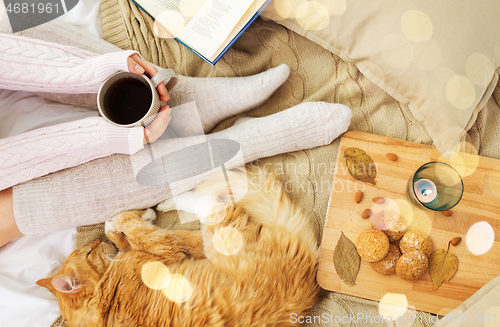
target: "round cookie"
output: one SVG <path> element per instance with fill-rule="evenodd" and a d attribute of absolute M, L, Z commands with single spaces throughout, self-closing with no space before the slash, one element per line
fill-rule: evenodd
<path fill-rule="evenodd" d="M 400 258 L 401 254 L 398 248 L 391 244 L 389 248 L 389 252 L 381 261 L 375 262 L 370 263 L 371 267 L 377 272 L 383 275 L 389 275 L 395 273 L 396 269 L 396 261 Z"/>
<path fill-rule="evenodd" d="M 412 250 L 418 250 L 425 254 L 428 259 L 432 253 L 432 243 L 429 237 L 423 233 L 419 231 L 410 231 L 406 233 L 401 239 L 399 245 L 402 254 Z"/>
<path fill-rule="evenodd" d="M 401 239 L 404 235 L 406 230 L 406 226 L 400 221 L 398 221 L 398 223 L 390 229 L 384 231 L 384 232 L 388 237 L 390 242 L 395 242 Z"/>
<path fill-rule="evenodd" d="M 365 231 L 360 234 L 357 240 L 357 250 L 359 255 L 364 259 L 370 262 L 376 262 L 382 260 L 388 253 L 390 244 L 388 239 L 386 235 L 381 231 L 377 229 L 370 229 Z"/>
<path fill-rule="evenodd" d="M 395 242 L 402 238 L 406 230 L 406 226 L 402 222 L 399 215 L 397 213 L 390 211 L 380 211 L 371 218 L 371 221 L 374 227 L 378 229 L 383 231 L 388 237 L 390 242 Z"/>
<path fill-rule="evenodd" d="M 416 280 L 420 278 L 424 275 L 428 268 L 428 260 L 425 254 L 420 251 L 416 250 L 412 250 L 402 254 L 402 256 L 397 260 L 396 267 L 396 273 L 400 278 L 408 280 Z"/>

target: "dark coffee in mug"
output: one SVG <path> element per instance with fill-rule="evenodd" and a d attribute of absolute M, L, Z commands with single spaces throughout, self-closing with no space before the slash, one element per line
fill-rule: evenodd
<path fill-rule="evenodd" d="M 119 80 L 110 85 L 104 96 L 103 102 L 105 110 L 105 113 L 109 119 L 119 124 L 126 125 L 134 123 L 142 119 L 148 112 L 152 104 L 153 96 L 149 85 L 139 79 L 127 77 Z"/>
<path fill-rule="evenodd" d="M 178 82 L 178 75 L 171 69 L 161 69 L 150 78 L 144 74 L 140 75 L 124 71 L 118 72 L 110 76 L 104 81 L 99 90 L 97 98 L 97 104 L 99 112 L 106 121 L 117 126 L 130 127 L 147 126 L 152 123 L 160 109 L 165 105 L 161 100 L 157 90 L 158 85 L 164 81 L 168 91 L 172 90 Z"/>

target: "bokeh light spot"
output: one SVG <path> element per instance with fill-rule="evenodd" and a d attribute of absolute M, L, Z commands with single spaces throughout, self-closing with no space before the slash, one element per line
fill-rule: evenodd
<path fill-rule="evenodd" d="M 431 20 L 426 14 L 421 11 L 417 10 L 411 10 L 404 13 L 401 20 L 401 27 L 404 35 L 410 40 L 414 42 L 420 42 L 429 40 L 432 36 L 433 32 L 433 25 Z"/>
<path fill-rule="evenodd" d="M 193 293 L 193 288 L 191 284 L 187 279 L 187 278 L 180 274 L 172 274 L 170 277 L 170 281 L 169 285 L 162 290 L 165 295 L 172 301 L 178 303 L 182 303 L 189 300 Z"/>
<path fill-rule="evenodd" d="M 421 209 L 416 207 L 413 211 L 413 219 L 410 226 L 409 230 L 416 230 L 420 231 L 425 234 L 428 235 L 430 234 L 432 230 L 432 225 L 433 219 L 432 215 L 435 214 L 429 210 L 423 209 Z"/>
<path fill-rule="evenodd" d="M 489 85 L 492 79 L 494 72 L 494 68 L 492 63 L 488 57 L 482 54 L 478 53 L 474 53 L 470 55 L 466 62 L 466 74 L 469 79 L 475 84 L 479 86 L 485 87 Z"/>
<path fill-rule="evenodd" d="M 214 225 L 219 223 L 223 219 L 223 215 L 217 214 L 224 209 L 224 204 L 217 199 L 213 199 L 210 195 L 206 197 L 203 197 L 198 199 L 193 210 L 196 214 L 201 223 L 208 225 Z"/>
<path fill-rule="evenodd" d="M 193 17 L 205 3 L 208 0 L 181 0 L 179 4 L 179 8 L 181 12 L 184 17 Z"/>
<path fill-rule="evenodd" d="M 373 226 L 378 229 L 383 231 L 392 229 L 396 226 L 400 219 L 399 214 L 393 211 L 383 211 L 371 216 L 370 220 Z"/>
<path fill-rule="evenodd" d="M 396 199 L 394 203 L 397 205 L 399 211 L 400 219 L 401 223 L 406 227 L 410 226 L 413 220 L 413 206 L 405 199 Z"/>
<path fill-rule="evenodd" d="M 274 0 L 274 8 L 276 12 L 280 17 L 285 19 L 290 17 L 292 13 L 292 6 L 289 0 Z"/>
<path fill-rule="evenodd" d="M 154 31 L 155 35 L 161 38 L 173 38 L 177 37 L 185 25 L 185 21 L 183 16 L 179 13 L 175 11 L 170 10 L 166 10 L 159 14 L 156 18 L 154 22 Z"/>
<path fill-rule="evenodd" d="M 469 228 L 466 235 L 466 243 L 468 248 L 473 254 L 478 255 L 482 255 L 490 250 L 494 243 L 495 234 L 493 229 L 490 224 L 485 221 L 481 221 L 476 223 Z"/>
<path fill-rule="evenodd" d="M 479 164 L 479 158 L 477 149 L 469 142 L 463 141 L 458 144 L 448 153 L 446 153 L 446 157 L 442 154 L 438 160 L 438 161 L 442 161 L 449 160 L 450 165 L 463 177 L 468 176 L 475 172 Z"/>
<path fill-rule="evenodd" d="M 474 86 L 470 80 L 466 77 L 461 75 L 455 75 L 449 79 L 446 85 L 446 95 L 449 102 L 455 107 L 459 109 L 467 109 L 471 106 L 474 101 L 476 94 Z"/>
<path fill-rule="evenodd" d="M 236 229 L 228 226 L 224 226 L 216 229 L 212 241 L 215 248 L 219 253 L 226 255 L 232 255 L 238 253 L 244 244 L 244 240 L 242 234 Z"/>
<path fill-rule="evenodd" d="M 305 2 L 296 9 L 296 16 L 297 22 L 300 26 L 306 30 L 322 30 L 328 26 L 330 18 L 328 11 L 325 6 L 318 2 L 314 1 Z"/>
<path fill-rule="evenodd" d="M 386 293 L 381 299 L 379 305 L 379 313 L 385 317 L 391 317 L 392 321 L 396 321 L 398 317 L 402 317 L 407 310 L 408 306 L 408 302 L 406 297 L 404 294 L 394 293 Z"/>
<path fill-rule="evenodd" d="M 384 202 L 380 204 L 374 202 L 371 208 L 372 213 L 372 217 L 377 214 L 381 212 L 388 211 L 395 212 L 393 213 L 399 214 L 399 210 L 392 199 L 390 198 L 384 198 Z"/>
<path fill-rule="evenodd" d="M 327 10 L 330 16 L 336 16 L 344 14 L 346 10 L 347 6 L 346 0 L 318 0 L 318 2 L 322 4 Z"/>
<path fill-rule="evenodd" d="M 448 187 L 458 187 L 462 182 L 461 177 L 457 175 L 458 171 L 454 171 L 454 168 L 448 165 L 444 164 L 437 164 L 431 168 L 435 171 L 431 172 L 436 176 L 436 180 L 433 181 L 437 184 L 441 184 Z"/>
<path fill-rule="evenodd" d="M 164 264 L 160 262 L 147 262 L 142 268 L 142 274 L 141 274 L 143 282 L 150 288 L 155 290 L 159 290 L 165 288 L 170 282 L 170 272 L 168 268 Z"/>
<path fill-rule="evenodd" d="M 385 62 L 391 66 L 395 68 L 403 68 L 409 66 L 413 59 L 413 46 L 409 40 L 402 36 L 398 35 L 390 35 L 385 37 L 381 44 L 381 48 L 382 56 Z"/>
<path fill-rule="evenodd" d="M 413 217 L 413 208 L 411 204 L 405 199 L 400 199 L 384 198 L 384 202 L 381 204 L 374 203 L 371 208 L 372 212 L 371 220 L 373 224 L 375 224 L 373 220 L 381 219 L 381 212 L 384 212 L 383 221 L 384 219 L 387 226 L 388 227 L 384 229 L 390 229 L 400 221 L 406 228 L 412 223 Z M 399 220 L 395 218 L 397 216 Z"/>
<path fill-rule="evenodd" d="M 277 16 L 278 16 L 282 19 L 293 18 L 295 18 L 295 16 L 297 8 L 307 2 L 309 0 L 274 0 L 273 3 L 273 7 L 276 12 Z"/>

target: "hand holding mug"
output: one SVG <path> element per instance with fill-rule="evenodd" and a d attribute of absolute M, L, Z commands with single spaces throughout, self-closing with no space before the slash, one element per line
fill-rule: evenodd
<path fill-rule="evenodd" d="M 170 112 L 171 111 L 170 107 L 166 105 L 167 106 L 162 107 L 153 122 L 144 129 L 144 144 L 154 143 L 165 131 L 171 119 Z M 129 71 L 139 74 L 143 74 L 145 73 L 150 77 L 154 76 L 158 72 L 156 68 L 148 62 L 143 59 L 137 54 L 134 54 L 128 58 L 128 63 Z M 160 98 L 163 102 L 167 102 L 170 98 L 164 82 L 161 82 L 157 88 Z"/>
<path fill-rule="evenodd" d="M 143 59 L 137 54 L 132 54 L 128 59 L 128 67 L 130 72 L 135 73 L 140 75 L 145 74 L 151 78 L 153 76 L 158 73 L 158 70 L 151 64 Z M 160 96 L 161 101 L 166 102 L 170 99 L 167 89 L 163 81 L 158 85 L 157 90 Z"/>
<path fill-rule="evenodd" d="M 158 71 L 155 67 L 143 59 L 137 53 L 128 58 L 128 67 L 130 72 L 120 72 L 113 75 L 104 82 L 99 91 L 98 98 L 98 106 L 100 114 L 109 122 L 116 125 L 127 127 L 144 126 L 144 143 L 151 143 L 157 140 L 163 133 L 166 129 L 170 120 L 170 108 L 162 102 L 168 101 L 169 97 L 168 90 L 170 90 L 177 84 L 177 75 L 174 71 L 169 69 Z"/>

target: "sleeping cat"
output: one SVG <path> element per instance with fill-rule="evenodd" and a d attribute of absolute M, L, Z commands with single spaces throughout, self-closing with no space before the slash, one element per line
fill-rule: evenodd
<path fill-rule="evenodd" d="M 55 277 L 41 279 L 36 283 L 49 289 L 58 299 L 62 315 L 71 327 L 197 326 L 297 326 L 291 320 L 291 315 L 297 316 L 306 315 L 317 299 L 319 291 L 315 278 L 319 251 L 310 221 L 303 211 L 291 202 L 278 181 L 259 167 L 227 171 L 231 186 L 231 194 L 227 189 L 227 183 L 222 174 L 214 174 L 195 188 L 194 192 L 179 201 L 193 202 L 192 208 L 203 206 L 208 214 L 200 216 L 202 231 L 169 231 L 153 226 L 154 211 L 124 211 L 106 223 L 106 234 L 119 250 L 118 255 L 112 246 L 98 240 L 73 252 Z M 173 209 L 173 200 L 160 204 L 158 209 Z M 241 199 L 233 204 L 234 198 Z"/>

